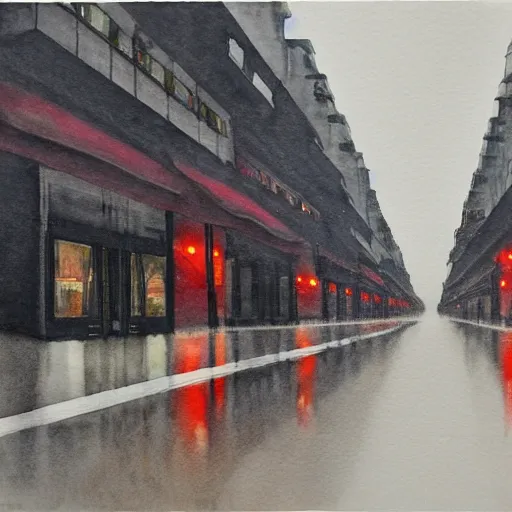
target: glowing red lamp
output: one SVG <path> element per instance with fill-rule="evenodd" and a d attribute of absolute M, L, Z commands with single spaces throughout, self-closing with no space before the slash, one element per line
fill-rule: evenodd
<path fill-rule="evenodd" d="M 311 287 L 316 287 L 318 283 L 316 279 L 312 278 L 313 279 L 310 279 L 309 283 Z"/>
<path fill-rule="evenodd" d="M 215 257 L 219 257 L 220 254 L 218 250 L 214 250 L 213 252 L 213 256 Z"/>
<path fill-rule="evenodd" d="M 335 283 L 329 283 L 329 293 L 334 294 L 337 292 L 337 287 Z"/>
<path fill-rule="evenodd" d="M 508 283 L 504 280 L 501 280 L 500 284 L 501 288 L 505 288 L 507 284 Z"/>
<path fill-rule="evenodd" d="M 187 249 L 188 254 L 193 255 L 196 253 L 196 250 L 194 246 L 189 246 Z"/>
<path fill-rule="evenodd" d="M 350 288 L 346 288 L 345 290 L 345 294 L 348 296 L 351 296 L 352 294 L 352 290 Z"/>
<path fill-rule="evenodd" d="M 297 282 L 300 283 L 302 282 L 302 277 L 300 276 L 297 277 Z"/>

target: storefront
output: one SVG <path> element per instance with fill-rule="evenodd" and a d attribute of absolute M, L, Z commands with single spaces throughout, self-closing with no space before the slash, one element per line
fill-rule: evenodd
<path fill-rule="evenodd" d="M 166 246 L 168 220 L 165 213 L 91 185 L 84 189 L 84 183 L 77 179 L 48 169 L 41 168 L 41 183 L 46 192 L 42 199 L 46 212 L 47 229 L 44 235 L 45 259 L 44 278 L 46 310 L 46 336 L 51 337 L 69 336 L 122 335 L 130 333 L 167 332 L 170 328 L 167 299 L 168 293 Z"/>
<path fill-rule="evenodd" d="M 296 317 L 294 277 L 293 266 L 294 257 L 260 245 L 232 231 L 228 231 L 226 235 L 225 290 L 225 322 L 230 325 L 243 325 L 263 323 L 282 324 L 295 321 Z"/>

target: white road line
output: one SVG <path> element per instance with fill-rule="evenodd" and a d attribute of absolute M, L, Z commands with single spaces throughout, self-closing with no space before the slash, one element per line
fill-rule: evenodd
<path fill-rule="evenodd" d="M 362 340 L 369 339 L 393 333 L 413 322 L 403 322 L 396 326 L 388 329 L 367 334 L 358 335 L 313 346 L 242 360 L 237 363 L 232 362 L 221 366 L 209 367 L 186 373 L 163 377 L 156 379 L 73 399 L 59 403 L 46 406 L 29 412 L 3 418 L 0 418 L 0 438 L 24 430 L 54 423 L 82 415 L 91 413 L 156 394 L 187 386 L 204 382 L 241 371 L 260 367 L 319 353 L 329 348 L 345 346 Z"/>
<path fill-rule="evenodd" d="M 494 324 L 491 324 L 482 322 L 480 323 L 468 320 L 461 319 L 452 317 L 446 317 L 451 321 L 465 324 L 472 325 L 478 327 L 505 332 L 508 331 L 512 331 L 512 327 L 506 327 Z"/>
<path fill-rule="evenodd" d="M 218 328 L 217 332 L 236 332 L 259 331 L 284 330 L 294 330 L 298 328 L 321 327 L 325 328 L 335 326 L 366 325 L 383 324 L 399 322 L 417 322 L 421 317 L 391 317 L 371 320 L 363 320 L 339 322 L 302 322 L 298 324 L 273 325 L 238 327 L 230 327 L 222 326 Z M 181 335 L 200 334 L 207 334 L 213 331 L 201 328 L 199 329 L 178 329 L 175 334 L 177 336 Z"/>

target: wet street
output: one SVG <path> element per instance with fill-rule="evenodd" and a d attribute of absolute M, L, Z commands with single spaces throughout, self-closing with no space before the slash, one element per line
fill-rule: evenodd
<path fill-rule="evenodd" d="M 431 315 L 400 331 L 305 357 L 249 370 L 146 397 L 89 414 L 0 437 L 0 509 L 207 510 L 506 510 L 512 502 L 512 437 L 508 429 L 512 400 L 512 333 L 456 323 Z M 14 415 L 36 407 L 30 397 L 41 405 L 100 391 L 99 377 L 91 378 L 91 361 L 73 358 L 66 352 L 42 380 L 24 371 L 18 375 L 23 398 L 16 398 L 13 372 L 2 389 L 2 409 Z M 339 335 L 325 327 L 316 342 L 309 339 L 316 330 L 298 327 L 295 334 L 298 346 L 307 346 Z M 158 354 L 167 361 L 166 351 L 154 352 L 152 365 L 147 354 L 142 358 L 154 374 L 130 378 L 135 382 L 158 377 Z M 185 365 L 200 352 L 201 341 L 188 350 L 189 358 L 177 359 L 175 350 L 172 365 Z M 284 334 L 268 331 L 269 343 L 286 344 Z M 53 359 L 28 351 L 43 366 Z M 86 375 L 84 383 L 71 378 L 75 372 Z M 5 399 L 7 385 L 12 401 Z M 42 381 L 47 394 L 42 397 Z M 264 332 L 258 339 L 264 344 Z"/>

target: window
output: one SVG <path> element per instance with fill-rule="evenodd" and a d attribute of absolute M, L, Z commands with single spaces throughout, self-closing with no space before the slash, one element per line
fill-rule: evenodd
<path fill-rule="evenodd" d="M 54 315 L 58 318 L 74 318 L 94 316 L 95 294 L 94 278 L 93 251 L 91 246 L 59 240 L 55 240 L 54 245 L 54 261 L 55 267 L 54 290 Z"/>
<path fill-rule="evenodd" d="M 135 55 L 135 59 L 138 65 L 151 74 L 152 60 L 151 56 L 141 50 L 137 49 L 134 46 Z"/>
<path fill-rule="evenodd" d="M 165 274 L 166 258 L 152 255 L 142 254 L 131 254 L 131 315 L 136 316 L 159 317 L 165 316 L 166 312 L 165 289 Z"/>
<path fill-rule="evenodd" d="M 310 215 L 312 215 L 312 213 L 309 207 L 306 203 L 302 202 L 301 208 L 302 206 L 302 211 Z"/>
<path fill-rule="evenodd" d="M 270 89 L 257 73 L 254 73 L 253 80 L 253 84 L 263 95 L 272 106 L 274 106 L 273 97 L 272 91 Z"/>
<path fill-rule="evenodd" d="M 112 43 L 117 46 L 119 46 L 119 29 L 116 23 L 111 20 L 110 17 L 95 5 L 89 4 L 79 4 L 77 9 L 80 16 L 90 25 L 108 39 Z"/>
<path fill-rule="evenodd" d="M 194 98 L 193 94 L 182 82 L 177 79 L 171 71 L 165 69 L 165 74 L 164 85 L 166 90 L 175 98 L 181 103 L 185 106 L 190 109 L 194 109 Z"/>
<path fill-rule="evenodd" d="M 146 52 L 138 47 L 137 43 L 134 43 L 134 57 L 137 64 L 156 80 L 162 85 L 164 85 L 165 77 L 165 71 L 163 66 L 150 55 Z"/>
<path fill-rule="evenodd" d="M 222 135 L 227 137 L 227 126 L 225 121 L 214 111 L 204 103 L 201 103 L 200 112 L 199 110 L 200 117 L 210 128 L 216 131 Z"/>
<path fill-rule="evenodd" d="M 260 178 L 261 182 L 266 188 L 270 188 L 270 179 L 265 173 L 261 172 L 260 173 Z"/>
<path fill-rule="evenodd" d="M 229 56 L 237 65 L 241 69 L 243 69 L 244 63 L 244 51 L 238 44 L 236 40 L 230 38 L 229 43 Z"/>
<path fill-rule="evenodd" d="M 153 59 L 151 61 L 151 74 L 160 84 L 164 84 L 164 67 L 158 62 Z"/>

